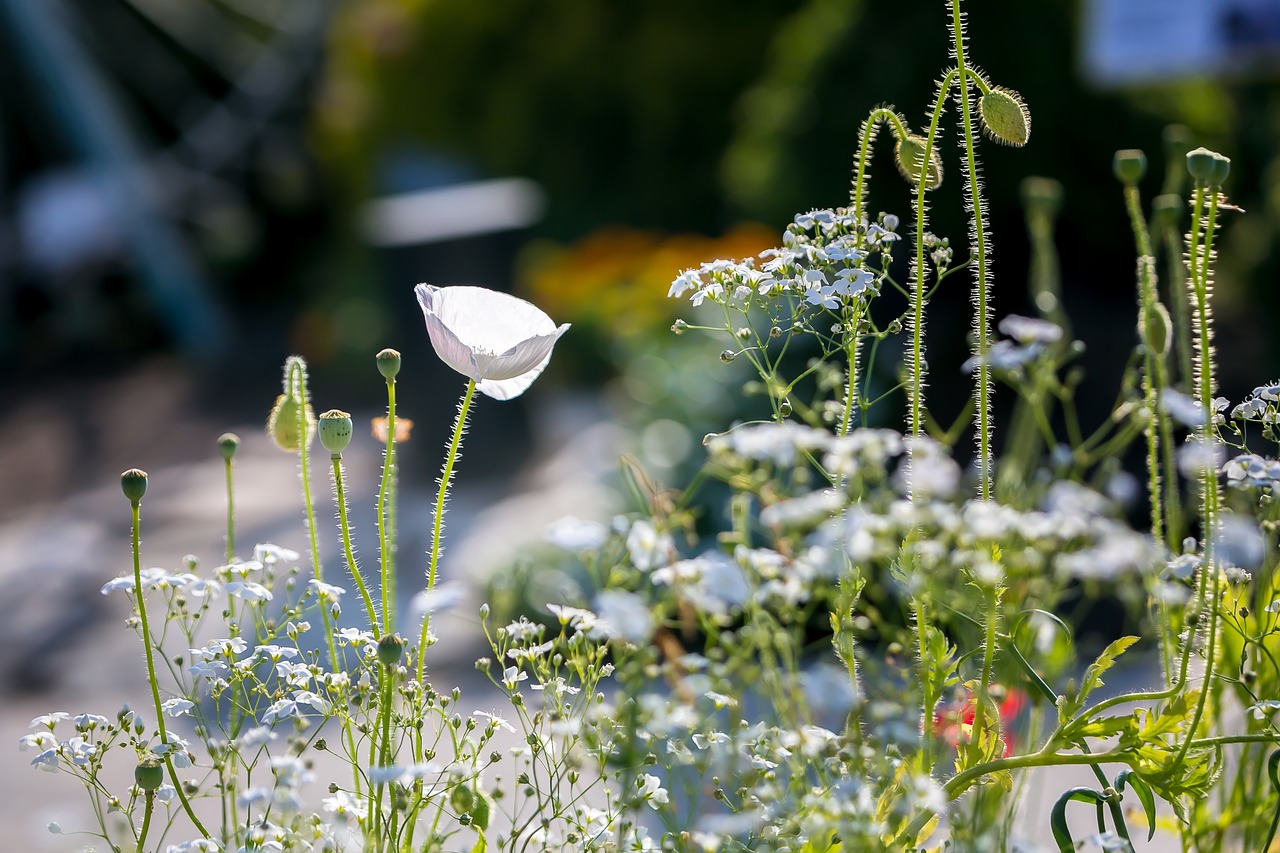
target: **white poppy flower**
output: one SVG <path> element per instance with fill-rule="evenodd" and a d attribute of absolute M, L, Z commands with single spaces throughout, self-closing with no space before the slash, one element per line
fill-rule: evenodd
<path fill-rule="evenodd" d="M 511 399 L 523 393 L 541 373 L 549 361 L 554 344 L 570 325 L 556 327 L 550 317 L 531 303 L 513 296 L 479 287 L 455 286 L 440 288 L 420 283 L 415 292 L 424 314 L 431 342 L 438 356 L 453 369 L 477 382 L 477 388 L 489 397 L 501 400 Z"/>

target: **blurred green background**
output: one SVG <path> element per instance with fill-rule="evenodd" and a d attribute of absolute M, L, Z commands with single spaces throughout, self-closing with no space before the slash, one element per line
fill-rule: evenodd
<path fill-rule="evenodd" d="M 36 388 L 52 375 L 121 370 L 157 353 L 178 353 L 231 398 L 275 382 L 275 366 L 288 351 L 306 355 L 324 388 L 368 388 L 368 356 L 386 344 L 404 349 L 408 363 L 429 357 L 410 292 L 415 281 L 467 281 L 529 294 L 558 319 L 575 323 L 546 380 L 597 387 L 650 342 L 663 340 L 676 311 L 664 301 L 666 285 L 679 269 L 717 255 L 754 254 L 798 211 L 846 203 L 858 126 L 872 106 L 891 102 L 918 127 L 949 57 L 945 7 L 936 0 L 858 0 L 654 2 L 398 0 L 232 2 L 228 0 L 69 0 L 55 6 L 2 0 L 0 67 L 0 221 L 0 324 L 5 386 Z M 1132 342 L 1134 252 L 1109 162 L 1116 148 L 1143 147 L 1154 164 L 1143 190 L 1156 194 L 1163 170 L 1161 130 L 1175 122 L 1234 161 L 1228 192 L 1249 214 L 1228 222 L 1221 245 L 1218 312 L 1225 392 L 1232 397 L 1277 374 L 1275 237 L 1280 224 L 1280 91 L 1270 70 L 1101 90 L 1087 85 L 1080 66 L 1082 2 L 967 0 L 971 56 L 996 83 L 1021 91 L 1033 115 L 1031 142 L 1024 150 L 983 145 L 984 173 L 994 230 L 997 314 L 1026 310 L 1027 244 L 1018 187 L 1029 174 L 1056 177 L 1067 187 L 1057 238 L 1067 303 L 1107 401 L 1119 379 L 1113 365 Z M 523 227 L 443 240 L 383 244 L 360 223 L 370 200 L 464 182 L 525 177 L 542 189 L 545 211 Z M 59 228 L 93 192 L 33 193 L 50 178 L 91 172 L 105 164 L 136 162 L 146 178 L 97 200 L 99 234 L 89 223 L 59 244 Z M 963 360 L 968 290 L 956 277 L 933 306 L 930 335 L 940 359 Z M 942 140 L 948 178 L 932 202 L 931 229 L 963 247 L 966 229 L 952 124 Z M 61 83 L 54 59 L 22 48 L 42 26 L 53 26 L 83 61 L 87 88 Z M 910 193 L 890 166 L 888 136 L 881 136 L 871 193 L 872 209 L 907 215 Z M 129 239 L 132 203 L 171 241 L 154 260 L 153 238 Z M 127 152 L 93 137 L 114 124 Z M 165 282 L 189 281 L 191 300 L 165 292 Z M 116 117 L 91 121 L 94 102 Z M 60 246 L 71 245 L 72 262 L 59 262 Z"/>

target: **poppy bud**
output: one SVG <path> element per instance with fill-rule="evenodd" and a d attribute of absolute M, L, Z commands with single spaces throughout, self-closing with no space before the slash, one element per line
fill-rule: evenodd
<path fill-rule="evenodd" d="M 1118 180 L 1126 186 L 1135 186 L 1145 175 L 1147 168 L 1147 159 L 1143 151 L 1136 149 L 1124 149 L 1116 152 L 1113 161 L 1113 173 Z"/>
<path fill-rule="evenodd" d="M 236 454 L 240 443 L 239 437 L 232 433 L 226 433 L 217 438 L 217 443 L 221 456 L 228 462 L 232 460 Z"/>
<path fill-rule="evenodd" d="M 401 354 L 396 350 L 388 348 L 377 353 L 376 358 L 377 366 L 380 373 L 389 381 L 395 378 L 399 371 L 401 366 Z"/>
<path fill-rule="evenodd" d="M 318 429 L 320 439 L 322 446 L 332 454 L 339 455 L 349 445 L 353 432 L 352 418 L 349 413 L 334 409 L 322 413 L 319 418 Z"/>
<path fill-rule="evenodd" d="M 402 638 L 395 634 L 386 634 L 381 637 L 377 645 L 377 655 L 380 661 L 384 666 L 391 667 L 396 666 L 400 661 L 402 656 L 404 643 Z"/>
<path fill-rule="evenodd" d="M 982 97 L 979 102 L 979 114 L 986 134 L 995 141 L 1018 147 L 1025 145 L 1029 138 L 1030 120 L 1029 111 L 1018 92 L 1001 87 L 996 87 Z"/>
<path fill-rule="evenodd" d="M 121 474 L 121 483 L 122 491 L 133 505 L 138 505 L 148 489 L 148 475 L 145 471 L 135 468 L 126 471 Z"/>
<path fill-rule="evenodd" d="M 919 177 L 924 156 L 928 147 L 926 138 L 916 135 L 899 138 L 895 147 L 895 158 L 899 171 L 908 182 L 914 185 Z M 923 188 L 931 190 L 941 185 L 943 175 L 941 159 L 936 148 L 929 149 L 929 160 Z"/>
<path fill-rule="evenodd" d="M 157 790 L 163 782 L 163 765 L 159 759 L 151 755 L 140 760 L 134 771 L 135 782 L 139 789 L 149 792 Z"/>

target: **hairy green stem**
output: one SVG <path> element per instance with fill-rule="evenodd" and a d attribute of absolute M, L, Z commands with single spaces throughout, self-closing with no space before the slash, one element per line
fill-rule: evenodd
<path fill-rule="evenodd" d="M 228 565 L 234 561 L 234 536 L 235 532 L 234 517 L 233 460 L 229 457 L 224 460 L 226 492 L 227 499 L 226 506 L 226 539 L 225 560 Z"/>
<path fill-rule="evenodd" d="M 978 74 L 967 65 L 961 0 L 951 0 L 951 23 L 953 46 L 960 75 L 959 96 L 962 118 L 968 200 L 971 211 L 971 232 L 976 265 L 973 296 L 975 309 L 975 352 L 977 363 L 977 400 L 980 495 L 983 500 L 990 500 L 992 484 L 992 438 L 994 429 L 991 410 L 992 380 L 988 356 L 990 344 L 989 265 L 989 240 L 986 229 L 984 201 L 978 176 L 971 84 L 979 85 Z"/>
<path fill-rule="evenodd" d="M 178 777 L 170 755 L 170 743 L 164 719 L 155 666 L 151 635 L 145 601 L 145 591 L 141 576 L 140 541 L 140 501 L 134 499 L 131 503 L 131 546 L 133 561 L 135 599 L 138 611 L 148 677 L 161 745 L 165 750 L 162 757 L 183 808 L 195 827 L 206 840 L 211 837 L 194 812 Z"/>
<path fill-rule="evenodd" d="M 470 379 L 458 408 L 458 412 L 439 484 L 434 517 L 430 560 L 427 576 L 427 592 L 433 591 L 436 582 L 438 566 L 442 543 L 443 523 L 449 488 L 476 387 L 476 380 Z M 424 611 L 419 644 L 416 677 L 419 683 L 423 683 L 425 672 L 425 656 L 429 635 L 430 610 L 428 606 Z"/>
<path fill-rule="evenodd" d="M 374 639 L 380 639 L 381 633 L 378 622 L 378 615 L 354 553 L 348 515 L 347 500 L 344 485 L 344 473 L 341 453 L 331 454 L 333 480 L 344 555 L 350 573 L 354 580 L 361 595 Z"/>
<path fill-rule="evenodd" d="M 382 610 L 385 631 L 391 634 L 394 630 L 394 615 L 396 606 L 395 543 L 394 498 L 396 471 L 396 414 L 395 377 L 387 377 L 387 432 L 382 473 L 377 503 L 378 528 L 379 536 Z"/>

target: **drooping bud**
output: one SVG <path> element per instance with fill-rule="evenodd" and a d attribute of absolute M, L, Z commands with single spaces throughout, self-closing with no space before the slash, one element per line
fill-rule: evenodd
<path fill-rule="evenodd" d="M 384 666 L 391 667 L 398 665 L 403 654 L 404 642 L 398 634 L 385 634 L 379 640 L 377 647 L 377 655 L 379 660 Z"/>
<path fill-rule="evenodd" d="M 283 392 L 277 399 L 267 420 L 267 432 L 277 446 L 288 452 L 297 452 L 305 443 L 308 447 L 316 429 L 315 415 L 307 398 L 305 361 L 300 356 L 291 356 L 285 361 Z"/>
<path fill-rule="evenodd" d="M 352 419 L 349 413 L 334 409 L 322 413 L 319 418 L 318 431 L 320 440 L 324 448 L 332 454 L 340 454 L 346 449 L 353 435 L 353 426 Z"/>
<path fill-rule="evenodd" d="M 1018 92 L 1002 87 L 995 87 L 979 100 L 979 113 L 985 133 L 992 139 L 998 142 L 1017 147 L 1025 145 L 1029 139 L 1030 121 L 1029 111 Z"/>
<path fill-rule="evenodd" d="M 389 381 L 393 380 L 399 372 L 401 365 L 401 354 L 396 350 L 388 348 L 377 353 L 376 360 L 378 369 L 382 376 Z"/>
<path fill-rule="evenodd" d="M 148 474 L 140 469 L 134 468 L 121 473 L 121 483 L 122 491 L 133 505 L 138 505 L 147 491 L 148 481 Z"/>
<path fill-rule="evenodd" d="M 1138 149 L 1122 149 L 1115 153 L 1113 161 L 1113 173 L 1118 180 L 1126 186 L 1135 186 L 1145 176 L 1147 168 L 1147 159 L 1145 153 Z"/>
<path fill-rule="evenodd" d="M 1156 355 L 1162 356 L 1167 354 L 1170 346 L 1172 322 L 1168 312 L 1164 305 L 1158 301 L 1142 314 L 1143 321 L 1140 328 L 1142 338 Z"/>
<path fill-rule="evenodd" d="M 158 757 L 148 756 L 139 760 L 134 772 L 135 783 L 140 790 L 150 792 L 157 790 L 163 784 L 164 774 L 164 766 Z"/>
<path fill-rule="evenodd" d="M 895 160 L 901 174 L 910 184 L 915 185 L 919 178 L 926 150 L 929 152 L 928 166 L 923 187 L 929 190 L 936 189 L 942 183 L 943 173 L 941 158 L 936 148 L 929 149 L 926 138 L 916 135 L 910 135 L 898 139 L 895 149 Z"/>
<path fill-rule="evenodd" d="M 226 433 L 217 438 L 217 443 L 219 451 L 225 461 L 231 461 L 236 454 L 240 443 L 240 439 L 235 433 Z"/>

